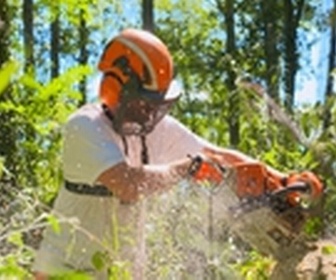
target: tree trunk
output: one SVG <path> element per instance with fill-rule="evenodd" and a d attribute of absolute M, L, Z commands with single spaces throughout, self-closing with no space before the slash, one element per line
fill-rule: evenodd
<path fill-rule="evenodd" d="M 284 63 L 285 67 L 284 72 L 284 77 L 285 99 L 285 107 L 291 112 L 294 101 L 294 92 L 295 70 L 295 63 L 294 65 L 295 57 L 295 37 L 293 13 L 294 13 L 293 8 L 294 10 L 291 0 L 285 0 L 284 3 L 284 41 L 285 46 L 284 59 Z"/>
<path fill-rule="evenodd" d="M 235 147 L 239 144 L 239 116 L 240 114 L 239 97 L 236 90 L 235 81 L 237 77 L 235 72 L 232 66 L 228 65 L 224 70 L 227 74 L 225 81 L 226 86 L 228 91 L 228 116 L 227 118 L 229 130 L 229 136 L 230 146 Z M 225 21 L 225 29 L 227 37 L 225 54 L 226 54 L 230 61 L 235 59 L 236 48 L 235 41 L 235 35 L 234 6 L 235 0 L 230 0 L 226 1 L 216 0 L 216 2 L 218 9 L 224 17 Z"/>
<path fill-rule="evenodd" d="M 34 71 L 34 44 L 33 25 L 34 27 L 33 20 L 33 0 L 24 0 L 23 5 L 23 13 L 24 45 L 24 51 L 25 59 L 24 68 L 25 72 L 30 72 Z"/>
<path fill-rule="evenodd" d="M 239 143 L 239 97 L 237 93 L 235 85 L 236 75 L 232 67 L 229 67 L 228 72 L 226 83 L 228 89 L 229 95 L 229 101 L 228 99 L 229 106 L 228 119 L 230 138 L 230 146 L 236 147 Z M 226 50 L 227 55 L 233 59 L 235 58 L 236 47 L 235 44 L 235 33 L 234 10 L 234 0 L 229 0 L 225 2 L 224 10 L 226 23 L 227 45 Z"/>
<path fill-rule="evenodd" d="M 51 49 L 50 54 L 51 64 L 51 79 L 58 77 L 59 73 L 59 69 L 60 65 L 59 60 L 60 44 L 59 46 L 60 37 L 59 16 L 59 6 L 58 2 L 54 2 L 51 6 L 52 12 L 54 15 L 54 19 L 51 23 L 50 27 L 51 37 L 50 36 L 51 42 L 50 41 Z"/>
<path fill-rule="evenodd" d="M 4 165 L 11 174 L 15 174 L 16 162 L 15 158 L 16 148 L 15 118 L 15 113 L 10 110 L 0 110 L 0 157 L 4 157 Z M 9 17 L 11 13 L 9 10 L 9 6 L 6 0 L 0 0 L 0 69 L 10 58 L 10 32 L 11 28 L 10 23 L 12 19 Z M 0 95 L 0 102 L 6 102 L 11 100 L 12 91 L 9 85 Z M 7 178 L 4 177 L 0 179 L 8 180 L 12 181 L 13 177 Z"/>
<path fill-rule="evenodd" d="M 0 66 L 1 66 L 6 62 L 8 61 L 9 57 L 9 43 L 10 25 L 9 10 L 8 5 L 6 0 L 0 0 Z"/>
<path fill-rule="evenodd" d="M 87 49 L 88 41 L 88 29 L 86 21 L 84 17 L 84 12 L 82 9 L 80 12 L 79 38 L 79 44 L 80 48 L 79 63 L 81 65 L 87 65 L 88 61 L 88 53 Z M 79 88 L 79 89 L 82 95 L 82 98 L 80 104 L 81 105 L 85 104 L 87 102 L 86 93 L 87 84 L 87 80 L 85 77 L 80 81 Z"/>
<path fill-rule="evenodd" d="M 304 3 L 304 0 L 299 0 L 296 9 L 291 0 L 284 0 L 284 29 L 283 33 L 284 39 L 284 63 L 285 67 L 284 74 L 285 101 L 285 106 L 288 111 L 292 111 L 294 103 L 295 81 L 296 74 L 298 69 L 298 55 L 296 42 L 297 38 L 297 29 L 301 15 Z"/>
<path fill-rule="evenodd" d="M 333 90 L 334 82 L 333 75 L 331 75 L 332 72 L 336 66 L 336 0 L 334 0 L 334 5 L 331 16 L 331 24 L 330 45 L 330 49 L 328 61 L 328 71 L 326 87 L 324 97 L 325 95 L 325 100 L 327 101 L 325 105 L 326 109 L 323 125 L 326 130 L 330 125 L 331 114 L 330 110 L 330 106 L 328 101 L 333 94 Z"/>
<path fill-rule="evenodd" d="M 154 7 L 153 0 L 142 0 L 142 12 L 143 28 L 151 32 L 154 32 Z"/>
<path fill-rule="evenodd" d="M 264 44 L 264 48 L 266 68 L 265 79 L 268 91 L 271 97 L 278 102 L 280 100 L 278 87 L 280 74 L 279 69 L 279 52 L 277 49 L 277 45 L 278 41 L 277 39 L 278 35 L 277 24 L 274 19 L 277 18 L 278 13 L 276 7 L 277 3 L 267 0 L 262 0 L 261 6 L 263 17 L 263 24 Z"/>

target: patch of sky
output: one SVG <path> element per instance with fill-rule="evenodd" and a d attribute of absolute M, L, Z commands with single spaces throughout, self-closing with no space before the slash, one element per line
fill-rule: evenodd
<path fill-rule="evenodd" d="M 310 47 L 306 49 L 299 49 L 300 54 L 302 51 L 305 53 L 304 57 L 300 61 L 301 67 L 296 80 L 297 91 L 295 95 L 295 104 L 299 106 L 306 104 L 311 104 L 317 101 L 323 101 L 323 97 L 326 85 L 326 80 L 328 59 L 329 51 L 330 51 L 329 42 L 330 28 L 326 28 L 321 31 L 316 29 L 312 31 L 308 32 L 301 31 L 299 34 L 299 38 L 308 41 L 306 41 Z M 321 15 L 325 14 L 333 7 L 332 0 L 324 0 L 322 4 L 316 7 L 318 14 Z"/>

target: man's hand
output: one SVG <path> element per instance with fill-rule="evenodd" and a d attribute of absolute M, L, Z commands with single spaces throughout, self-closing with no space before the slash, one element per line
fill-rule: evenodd
<path fill-rule="evenodd" d="M 196 182 L 204 182 L 206 181 L 218 184 L 223 180 L 224 170 L 217 162 L 213 161 L 205 156 L 201 155 L 198 155 L 194 157 L 191 157 L 192 161 L 188 172 Z"/>

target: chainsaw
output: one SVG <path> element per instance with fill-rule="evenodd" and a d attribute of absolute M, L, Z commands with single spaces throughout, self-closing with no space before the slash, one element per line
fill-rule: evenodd
<path fill-rule="evenodd" d="M 311 217 L 311 209 L 322 201 L 322 197 L 324 193 L 324 188 L 322 184 L 313 173 L 307 171 L 300 174 L 289 175 L 287 178 L 273 179 L 266 166 L 260 163 L 241 163 L 231 166 L 225 167 L 202 156 L 192 157 L 192 163 L 189 170 L 192 180 L 199 182 L 210 181 L 220 188 L 225 188 L 225 204 L 226 213 L 222 213 L 227 219 L 230 231 L 260 253 L 264 255 L 271 256 L 278 260 L 286 259 L 296 253 L 307 251 L 309 247 L 309 237 L 304 230 L 304 226 Z"/>

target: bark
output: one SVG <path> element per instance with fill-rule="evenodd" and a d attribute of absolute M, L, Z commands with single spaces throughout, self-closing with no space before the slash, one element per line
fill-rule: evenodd
<path fill-rule="evenodd" d="M 227 74 L 226 85 L 229 93 L 228 104 L 229 111 L 228 114 L 228 122 L 230 138 L 230 145 L 234 147 L 238 145 L 240 140 L 239 137 L 239 117 L 240 113 L 239 106 L 239 97 L 237 94 L 235 83 L 236 78 L 236 74 L 230 65 Z M 234 7 L 234 0 L 228 0 L 223 4 L 218 1 L 217 2 L 219 8 L 222 12 L 225 17 L 227 39 L 226 46 L 226 54 L 231 60 L 235 60 L 236 48 L 235 36 Z"/>
<path fill-rule="evenodd" d="M 88 52 L 87 48 L 88 42 L 88 35 L 89 37 L 87 23 L 84 16 L 84 12 L 82 9 L 80 12 L 80 16 L 79 37 L 79 42 L 80 50 L 79 61 L 80 65 L 84 65 L 83 66 L 88 64 Z M 81 103 L 78 105 L 82 105 L 87 102 L 86 93 L 87 84 L 87 80 L 85 77 L 80 81 L 79 88 L 79 89 L 82 95 Z"/>
<path fill-rule="evenodd" d="M 154 11 L 154 5 L 153 0 L 142 0 L 142 12 L 143 28 L 151 32 L 154 32 Z"/>
<path fill-rule="evenodd" d="M 9 10 L 8 5 L 6 0 L 0 0 L 0 66 L 2 66 L 9 58 L 9 43 L 10 25 Z"/>
<path fill-rule="evenodd" d="M 225 81 L 225 84 L 228 90 L 228 116 L 227 118 L 229 130 L 229 139 L 231 147 L 236 147 L 239 143 L 239 97 L 236 90 L 235 81 L 237 77 L 235 72 L 230 64 L 226 69 L 223 69 L 227 74 Z M 224 26 L 227 36 L 225 53 L 229 60 L 229 61 L 233 61 L 235 58 L 236 47 L 235 42 L 235 38 L 234 5 L 234 1 L 230 0 L 226 1 L 216 0 L 216 4 L 220 13 L 224 16 L 225 20 L 225 26 Z"/>
<path fill-rule="evenodd" d="M 60 64 L 59 60 L 60 44 L 60 39 L 59 14 L 58 3 L 55 3 L 51 5 L 53 7 L 52 11 L 54 14 L 54 19 L 51 23 L 50 28 L 51 35 L 50 40 L 51 40 L 50 44 L 51 48 L 50 54 L 51 64 L 51 79 L 58 77 L 59 73 Z"/>
<path fill-rule="evenodd" d="M 274 19 L 278 17 L 278 12 L 275 8 L 276 3 L 268 0 L 262 0 L 261 7 L 262 12 L 263 16 L 263 28 L 262 26 L 264 37 L 264 48 L 266 68 L 265 79 L 269 94 L 274 100 L 278 101 L 280 100 L 278 88 L 280 74 L 278 64 L 279 66 L 279 52 L 277 48 L 277 38 L 278 36 L 277 23 Z"/>
<path fill-rule="evenodd" d="M 293 4 L 292 0 L 284 0 L 284 59 L 285 70 L 284 73 L 285 100 L 285 105 L 288 111 L 292 111 L 294 103 L 295 84 L 295 80 L 296 74 L 298 70 L 298 59 L 299 57 L 296 43 L 297 37 L 297 29 L 301 16 L 304 4 L 304 0 L 299 0 L 296 7 Z"/>
<path fill-rule="evenodd" d="M 334 0 L 334 7 L 332 12 L 331 21 L 330 46 L 330 50 L 328 60 L 328 71 L 326 87 L 325 92 L 325 100 L 328 101 L 333 94 L 333 90 L 334 82 L 333 76 L 331 74 L 334 69 L 336 66 L 336 0 Z M 323 125 L 325 130 L 326 129 L 330 126 L 331 119 L 331 115 L 330 106 L 328 106 L 329 102 L 326 102 L 326 110 Z"/>
<path fill-rule="evenodd" d="M 33 32 L 34 30 L 33 25 L 34 27 L 33 20 L 33 0 L 24 0 L 23 5 L 23 26 L 24 32 L 23 30 L 24 36 L 24 53 L 25 57 L 24 68 L 25 72 L 30 72 L 34 71 L 34 37 Z"/>
<path fill-rule="evenodd" d="M 5 158 L 4 165 L 11 174 L 15 174 L 15 170 L 16 166 L 15 162 L 16 144 L 16 136 L 15 113 L 10 110 L 0 110 L 0 156 Z M 11 22 L 9 5 L 6 0 L 0 0 L 0 69 L 10 58 L 10 32 L 11 28 L 10 23 Z M 0 95 L 0 103 L 10 101 L 12 100 L 12 90 L 9 85 Z M 13 181 L 15 177 L 4 178 L 7 176 L 3 176 L 2 180 L 8 180 Z"/>

